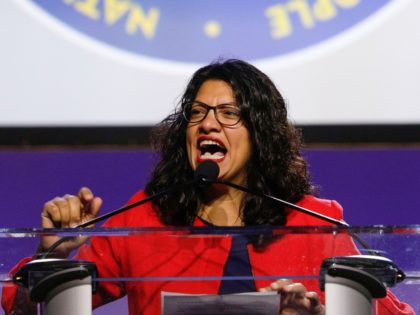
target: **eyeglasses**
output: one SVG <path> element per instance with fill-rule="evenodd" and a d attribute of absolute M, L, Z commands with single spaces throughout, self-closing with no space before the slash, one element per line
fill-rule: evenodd
<path fill-rule="evenodd" d="M 239 123 L 241 119 L 240 109 L 237 107 L 230 104 L 222 104 L 215 106 L 210 106 L 204 103 L 198 102 L 194 102 L 185 106 L 183 111 L 183 115 L 186 120 L 191 123 L 198 123 L 204 120 L 207 116 L 210 110 L 214 110 L 216 120 L 223 126 L 233 126 Z"/>

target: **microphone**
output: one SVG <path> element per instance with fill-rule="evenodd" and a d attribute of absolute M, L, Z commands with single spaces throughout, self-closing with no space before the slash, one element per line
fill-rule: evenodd
<path fill-rule="evenodd" d="M 127 205 L 115 210 L 109 212 L 103 215 L 93 219 L 85 222 L 74 227 L 76 229 L 80 228 L 84 228 L 88 226 L 113 216 L 120 213 L 128 210 L 148 202 L 162 195 L 170 193 L 181 187 L 189 186 L 194 184 L 198 184 L 198 186 L 203 188 L 216 181 L 219 174 L 219 168 L 217 164 L 212 161 L 208 160 L 199 164 L 196 169 L 194 173 L 193 179 L 187 182 L 182 185 L 175 185 L 168 188 L 164 190 L 133 203 Z M 40 257 L 40 259 L 44 259 L 48 257 L 58 246 L 64 242 L 72 239 L 74 237 L 63 237 L 51 245 Z"/>
<path fill-rule="evenodd" d="M 334 224 L 338 226 L 345 227 L 350 227 L 347 223 L 330 217 L 311 210 L 297 205 L 270 195 L 253 191 L 243 186 L 238 185 L 230 182 L 221 180 L 217 180 L 217 176 L 214 177 L 202 175 L 201 181 L 207 185 L 215 183 L 220 184 L 226 185 L 250 194 L 273 201 L 279 204 L 281 204 L 298 211 L 302 212 L 306 214 Z M 205 164 L 205 170 L 209 172 L 214 172 L 219 174 L 219 167 L 215 161 L 207 160 L 201 164 Z M 196 172 L 198 174 L 198 167 Z"/>
<path fill-rule="evenodd" d="M 394 286 L 397 283 L 403 281 L 406 277 L 404 272 L 390 260 L 383 256 L 376 250 L 371 249 L 371 247 L 358 236 L 351 231 L 347 230 L 348 233 L 367 251 L 369 255 L 340 256 L 324 260 L 322 267 L 322 272 L 320 273 L 321 283 L 321 288 L 323 290 L 324 276 L 328 267 L 341 262 L 348 266 L 356 267 L 364 270 L 372 274 L 390 287 Z M 226 185 L 253 195 L 265 198 L 311 216 L 315 217 L 340 227 L 350 228 L 350 225 L 344 222 L 303 207 L 297 205 L 267 194 L 252 191 L 245 187 L 226 181 L 218 180 L 209 176 L 203 176 L 202 181 L 208 185 L 214 183 Z M 217 175 L 219 172 L 219 166 L 213 161 L 208 160 L 206 164 L 206 169 L 217 169 Z M 372 272 L 372 266 L 375 267 Z"/>
<path fill-rule="evenodd" d="M 219 167 L 216 162 L 209 160 L 207 160 L 198 165 L 197 169 L 195 170 L 194 179 L 197 180 L 199 186 L 201 187 L 205 187 L 216 181 L 220 171 Z"/>
<path fill-rule="evenodd" d="M 250 194 L 273 201 L 276 203 L 286 206 L 295 210 L 317 218 L 333 224 L 339 227 L 349 228 L 351 226 L 345 222 L 338 220 L 328 216 L 303 207 L 297 205 L 270 195 L 253 191 L 243 186 L 238 185 L 227 181 L 214 179 L 210 177 L 205 177 L 201 180 L 208 185 L 213 183 L 218 184 L 226 185 Z M 358 236 L 349 230 L 348 232 L 369 254 L 373 256 L 381 256 L 379 252 L 371 249 L 372 248 Z M 209 160 L 205 162 L 207 163 L 206 168 L 211 169 L 217 169 L 217 173 L 219 173 L 219 169 L 218 165 L 213 161 Z"/>

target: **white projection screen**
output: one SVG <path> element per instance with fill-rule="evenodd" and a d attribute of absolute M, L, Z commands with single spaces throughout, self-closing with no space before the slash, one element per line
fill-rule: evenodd
<path fill-rule="evenodd" d="M 151 126 L 171 112 L 194 70 L 220 57 L 244 59 L 256 65 L 271 77 L 287 100 L 292 121 L 300 125 L 420 124 L 420 107 L 418 94 L 420 82 L 420 0 L 288 0 L 266 1 L 197 1 L 89 0 L 0 0 L 0 127 L 20 127 Z"/>

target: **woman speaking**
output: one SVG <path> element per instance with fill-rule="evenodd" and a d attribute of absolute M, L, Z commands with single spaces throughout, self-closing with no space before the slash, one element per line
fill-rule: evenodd
<path fill-rule="evenodd" d="M 254 66 L 239 60 L 226 60 L 212 63 L 196 71 L 188 84 L 178 107 L 154 129 L 152 139 L 159 156 L 147 186 L 132 197 L 129 203 L 140 200 L 171 187 L 182 186 L 192 179 L 198 166 L 209 160 L 217 163 L 220 171 L 217 179 L 243 186 L 257 194 L 250 194 L 222 184 L 214 184 L 209 187 L 192 186 L 159 196 L 152 201 L 119 214 L 106 221 L 103 227 L 238 226 L 297 226 L 332 225 L 322 220 L 300 213 L 261 197 L 258 194 L 269 194 L 339 220 L 342 220 L 342 210 L 338 202 L 314 198 L 305 160 L 301 156 L 300 133 L 288 120 L 285 101 L 271 80 Z M 338 242 L 331 241 L 331 235 L 287 235 L 282 237 L 249 238 L 237 236 L 220 238 L 190 239 L 174 238 L 160 244 L 151 238 L 149 246 L 140 245 L 137 237 L 92 237 L 88 245 L 83 238 L 60 244 L 53 254 L 57 257 L 67 257 L 72 250 L 78 247 L 77 258 L 96 262 L 100 278 L 145 277 L 149 275 L 204 276 L 248 276 L 256 280 L 236 281 L 178 281 L 100 282 L 93 298 L 94 308 L 127 294 L 130 314 L 161 314 L 161 292 L 218 294 L 257 291 L 278 291 L 281 295 L 280 314 L 324 314 L 323 297 L 315 280 L 296 282 L 280 279 L 276 281 L 264 280 L 260 276 L 281 274 L 298 275 L 304 272 L 318 272 L 323 258 L 358 253 L 348 235 Z M 82 188 L 77 195 L 66 195 L 47 202 L 42 211 L 42 228 L 59 228 L 72 227 L 97 217 L 103 200 L 86 188 Z M 387 297 L 379 300 L 376 307 L 376 314 L 414 314 L 410 306 L 398 301 L 389 291 Z M 22 295 L 14 288 L 4 288 L 3 303 L 7 314 L 12 314 L 25 305 L 18 300 Z M 37 251 L 41 254 L 56 241 L 56 237 L 44 236 Z M 26 315 L 32 309 L 27 304 Z"/>

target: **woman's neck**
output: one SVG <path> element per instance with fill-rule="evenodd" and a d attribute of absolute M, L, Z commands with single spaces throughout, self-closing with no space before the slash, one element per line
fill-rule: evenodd
<path fill-rule="evenodd" d="M 226 186 L 214 185 L 206 192 L 204 203 L 203 201 L 199 211 L 199 216 L 213 225 L 222 226 L 243 226 L 242 211 L 243 201 L 246 195 L 245 193 Z"/>

